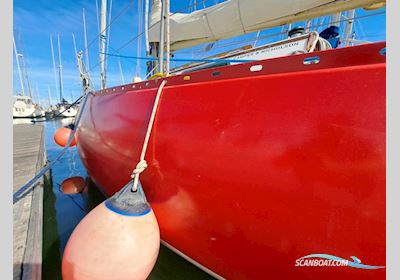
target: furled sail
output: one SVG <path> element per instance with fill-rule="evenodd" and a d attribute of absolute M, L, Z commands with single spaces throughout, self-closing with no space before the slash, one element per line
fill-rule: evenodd
<path fill-rule="evenodd" d="M 214 41 L 241 35 L 268 28 L 321 16 L 335 13 L 341 11 L 370 6 L 377 3 L 384 3 L 386 0 L 229 0 L 213 6 L 190 13 L 175 13 L 170 18 L 170 34 L 171 50 L 176 50 Z M 161 8 L 159 0 L 153 0 L 152 10 L 149 33 L 149 42 L 158 42 L 160 35 L 160 22 Z"/>

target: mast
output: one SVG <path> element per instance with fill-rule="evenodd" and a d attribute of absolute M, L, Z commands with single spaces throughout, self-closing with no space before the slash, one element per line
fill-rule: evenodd
<path fill-rule="evenodd" d="M 165 22 L 166 28 L 165 26 L 166 36 L 166 73 L 168 76 L 170 69 L 170 14 L 169 16 L 170 10 L 170 1 L 168 0 L 164 0 L 165 2 L 165 12 L 164 10 L 165 18 Z"/>
<path fill-rule="evenodd" d="M 80 71 L 79 66 L 78 53 L 76 45 L 76 42 L 75 37 L 73 32 L 72 34 L 73 43 L 74 49 L 74 53 L 77 60 L 77 67 L 78 71 Z"/>
<path fill-rule="evenodd" d="M 125 84 L 124 76 L 123 73 L 120 59 L 118 59 L 118 63 L 120 75 L 120 77 L 122 84 Z"/>
<path fill-rule="evenodd" d="M 143 10 L 142 5 L 142 0 L 138 0 L 138 36 L 139 36 L 137 40 L 137 54 L 136 54 L 138 58 L 136 60 L 136 74 L 135 72 L 136 77 L 140 77 L 140 59 L 139 59 L 141 52 L 141 48 L 142 42 L 140 34 L 141 34 L 142 30 L 142 14 Z"/>
<path fill-rule="evenodd" d="M 144 21 L 145 27 L 144 25 L 145 31 L 145 38 L 146 54 L 148 55 L 150 51 L 149 40 L 149 35 L 148 31 L 149 25 L 148 26 L 149 16 L 148 18 L 149 10 L 149 1 L 151 0 L 145 0 L 145 16 Z"/>
<path fill-rule="evenodd" d="M 50 41 L 51 53 L 51 57 L 53 61 L 53 65 L 54 81 L 54 86 L 57 92 L 57 76 L 56 65 L 56 61 L 54 57 L 54 53 L 53 40 L 53 35 L 50 34 Z"/>
<path fill-rule="evenodd" d="M 14 36 L 13 35 L 13 40 L 14 50 L 16 61 L 19 77 L 21 90 L 22 91 L 22 95 L 25 96 L 25 92 L 24 87 L 22 76 L 19 62 L 19 54 L 18 54 L 15 42 Z"/>
<path fill-rule="evenodd" d="M 37 83 L 36 85 L 36 95 L 38 100 L 37 101 L 38 106 L 39 104 L 39 109 L 41 106 L 40 99 L 40 95 Z"/>
<path fill-rule="evenodd" d="M 103 90 L 106 86 L 106 76 L 105 63 L 105 59 L 106 29 L 106 18 L 107 4 L 107 0 L 102 0 L 101 5 L 101 25 L 100 30 L 101 28 L 100 37 L 100 52 L 99 56 L 100 62 L 100 86 Z"/>
<path fill-rule="evenodd" d="M 354 19 L 355 13 L 355 9 L 354 9 L 347 11 L 347 22 L 345 32 L 345 46 L 351 46 L 352 44 L 350 39 L 352 38 Z"/>
<path fill-rule="evenodd" d="M 159 54 L 159 72 L 162 73 L 164 72 L 164 36 L 165 18 L 165 12 L 164 1 L 160 1 L 161 9 L 161 14 L 160 33 Z"/>
<path fill-rule="evenodd" d="M 308 32 L 310 32 L 310 29 L 312 25 L 312 19 L 310 19 L 306 21 L 306 27 L 305 31 Z"/>
<path fill-rule="evenodd" d="M 25 58 L 22 54 L 21 54 L 23 73 L 25 80 L 26 78 L 26 84 L 27 82 L 29 96 L 32 98 L 32 93 L 29 79 L 28 74 L 26 69 Z"/>
<path fill-rule="evenodd" d="M 114 1 L 110 0 L 110 7 L 108 17 L 108 23 L 106 29 L 107 27 L 107 34 L 106 49 L 106 53 L 109 53 L 110 38 L 111 34 L 110 29 L 111 31 L 111 24 L 112 6 L 113 2 Z M 105 56 L 105 69 L 107 69 L 108 58 L 109 57 Z"/>
<path fill-rule="evenodd" d="M 75 37 L 73 32 L 72 34 L 72 37 L 74 50 L 75 57 L 77 54 L 77 50 Z"/>
<path fill-rule="evenodd" d="M 149 16 L 148 25 L 150 25 L 151 26 L 147 28 L 147 32 L 149 36 L 151 35 L 152 30 L 152 26 L 156 24 L 156 22 L 160 21 L 162 10 L 161 0 L 151 0 L 151 7 Z M 151 38 L 149 37 L 149 41 L 147 47 L 149 51 L 148 54 L 149 55 L 155 58 L 159 58 L 159 52 L 161 44 L 159 42 L 160 31 L 158 31 L 157 35 L 156 35 L 158 39 L 155 41 L 151 42 Z M 159 72 L 160 67 L 159 66 L 159 61 L 157 60 L 152 60 L 147 62 L 147 76 L 153 75 L 154 73 Z"/>
<path fill-rule="evenodd" d="M 59 84 L 60 98 L 60 102 L 62 102 L 63 98 L 63 89 L 62 72 L 61 56 L 60 39 L 60 35 L 58 32 L 57 36 L 58 48 L 59 67 Z"/>
<path fill-rule="evenodd" d="M 54 76 L 55 88 L 57 92 L 57 80 L 56 67 L 54 54 L 54 50 L 52 38 L 52 35 L 50 35 L 50 41 L 52 57 L 53 68 Z"/>
<path fill-rule="evenodd" d="M 339 27 L 340 26 L 341 12 L 337 13 L 336 13 L 332 15 L 331 21 L 331 25 Z"/>
<path fill-rule="evenodd" d="M 98 32 L 99 34 L 101 30 L 100 30 L 99 15 L 98 0 L 95 1 L 96 5 L 96 14 L 97 24 Z"/>
<path fill-rule="evenodd" d="M 86 57 L 86 66 L 87 72 L 88 72 L 90 68 L 89 59 L 89 53 L 87 39 L 86 21 L 85 14 L 85 8 L 83 8 L 83 15 L 82 13 L 83 20 L 84 38 L 85 55 Z M 97 4 L 97 1 L 96 2 Z"/>
<path fill-rule="evenodd" d="M 51 95 L 50 86 L 48 86 L 48 94 L 50 109 L 52 106 L 52 100 Z"/>

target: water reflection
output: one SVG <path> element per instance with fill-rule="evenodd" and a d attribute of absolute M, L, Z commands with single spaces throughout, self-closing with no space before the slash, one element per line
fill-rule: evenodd
<path fill-rule="evenodd" d="M 61 182 L 72 176 L 78 176 L 87 177 L 86 171 L 79 158 L 76 148 L 71 148 L 60 160 L 59 164 L 55 164 L 51 171 L 51 177 L 46 185 L 44 207 L 44 225 L 43 266 L 43 279 L 61 279 L 61 257 L 69 237 L 76 226 L 80 221 L 88 212 L 106 198 L 95 188 L 93 184 L 88 184 L 89 188 L 83 194 L 66 195 L 61 192 Z M 74 118 L 63 118 L 44 122 L 45 132 L 45 141 L 48 161 L 54 160 L 62 148 L 55 144 L 53 138 L 54 132 L 59 128 L 73 123 Z"/>

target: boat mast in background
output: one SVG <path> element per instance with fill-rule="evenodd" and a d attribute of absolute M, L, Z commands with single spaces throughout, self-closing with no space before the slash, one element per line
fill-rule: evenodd
<path fill-rule="evenodd" d="M 355 9 L 354 9 L 347 11 L 347 22 L 345 32 L 345 37 L 344 35 L 345 41 L 345 46 L 351 46 L 353 45 L 351 39 L 355 39 L 353 37 L 353 26 L 355 13 Z"/>
<path fill-rule="evenodd" d="M 106 44 L 106 53 L 109 53 L 110 40 L 111 32 L 111 24 L 112 6 L 113 2 L 114 1 L 110 0 L 110 3 L 108 15 L 108 22 L 106 28 L 107 39 Z M 108 56 L 105 56 L 105 69 L 107 69 L 108 61 Z M 107 12 L 106 13 L 107 15 Z"/>
<path fill-rule="evenodd" d="M 107 4 L 107 0 L 102 0 L 101 5 L 101 23 L 100 30 L 101 28 L 100 37 L 100 52 L 99 56 L 100 62 L 100 87 L 101 89 L 105 89 L 106 85 L 106 78 L 105 59 L 106 39 L 106 18 Z"/>
<path fill-rule="evenodd" d="M 165 33 L 166 40 L 165 44 L 166 46 L 166 67 L 165 73 L 168 75 L 170 71 L 170 1 L 168 0 L 164 0 L 164 5 L 162 6 L 165 6 L 164 12 L 165 18 L 165 29 L 166 35 Z"/>
<path fill-rule="evenodd" d="M 52 57 L 53 69 L 54 77 L 55 87 L 56 92 L 57 90 L 57 81 L 56 66 L 55 61 L 54 50 L 52 38 L 52 35 L 50 35 L 50 41 Z M 60 101 L 61 103 L 61 100 Z"/>
<path fill-rule="evenodd" d="M 75 36 L 73 32 L 72 34 L 72 38 L 73 42 L 74 51 L 75 57 L 77 54 L 77 50 Z"/>
<path fill-rule="evenodd" d="M 152 29 L 148 27 L 149 23 L 153 24 L 155 22 L 159 21 L 161 17 L 161 0 L 150 0 L 153 2 L 151 2 L 150 19 L 145 20 L 147 27 L 145 32 L 148 37 L 148 42 L 146 42 L 146 47 L 148 50 L 148 55 L 153 56 L 151 57 L 158 58 L 159 56 L 159 50 L 161 45 L 159 42 L 159 40 L 152 42 L 149 41 L 150 29 Z M 147 77 L 149 77 L 155 73 L 155 72 L 159 72 L 159 61 L 157 60 L 152 60 L 147 62 Z M 157 36 L 159 36 L 161 32 L 157 31 L 159 32 Z M 145 8 L 149 9 L 148 5 L 148 2 L 147 4 L 148 6 Z"/>
<path fill-rule="evenodd" d="M 23 82 L 22 75 L 19 62 L 19 54 L 18 54 L 14 37 L 13 35 L 13 40 L 14 50 L 16 61 L 19 77 L 21 90 L 22 96 L 25 96 L 24 84 Z"/>
<path fill-rule="evenodd" d="M 136 68 L 135 79 L 140 79 L 140 61 L 139 57 L 141 56 L 141 47 L 142 43 L 141 36 L 138 34 L 142 34 L 142 22 L 143 24 L 142 16 L 143 10 L 142 1 L 144 0 L 139 0 L 137 1 L 138 5 L 137 9 L 138 8 L 137 12 L 138 18 L 138 30 L 137 32 L 139 37 L 137 39 L 137 52 L 136 56 L 138 57 L 136 60 Z"/>
<path fill-rule="evenodd" d="M 149 35 L 148 31 L 149 25 L 148 26 L 149 16 L 148 18 L 149 10 L 149 1 L 151 0 L 145 0 L 145 9 L 144 22 L 145 34 L 145 38 L 146 54 L 149 55 L 150 50 L 149 39 Z"/>
<path fill-rule="evenodd" d="M 164 34 L 165 20 L 165 16 L 164 1 L 159 0 L 161 1 L 159 1 L 161 8 L 160 26 L 159 47 L 159 55 L 158 53 L 159 61 L 159 73 L 163 73 L 164 71 Z"/>
<path fill-rule="evenodd" d="M 83 17 L 83 22 L 84 40 L 85 53 L 86 61 L 86 72 L 89 72 L 90 67 L 89 58 L 89 53 L 87 39 L 86 21 L 85 14 L 85 8 L 83 8 L 82 19 Z"/>
<path fill-rule="evenodd" d="M 59 68 L 59 83 L 60 99 L 61 104 L 63 100 L 63 89 L 62 72 L 61 56 L 60 39 L 60 35 L 58 32 L 57 36 L 58 50 Z"/>
<path fill-rule="evenodd" d="M 74 50 L 74 54 L 77 61 L 77 67 L 79 74 L 80 72 L 80 65 L 79 60 L 80 58 L 78 54 L 76 43 L 75 37 L 74 33 L 72 33 L 72 37 Z M 71 102 L 75 101 L 73 100 L 73 98 Z"/>
<path fill-rule="evenodd" d="M 340 27 L 341 13 L 341 12 L 337 13 L 336 13 L 332 15 L 331 20 L 331 25 L 334 26 Z"/>
<path fill-rule="evenodd" d="M 22 54 L 20 54 L 22 62 L 22 66 L 23 70 L 22 70 L 24 78 L 26 81 L 28 89 L 29 96 L 32 98 L 32 93 L 29 79 L 26 67 L 25 60 L 25 56 Z"/>
<path fill-rule="evenodd" d="M 48 93 L 49 103 L 49 107 L 52 108 L 52 102 L 53 104 L 52 100 L 50 86 L 48 86 Z"/>
<path fill-rule="evenodd" d="M 125 84 L 125 81 L 123 73 L 120 59 L 118 59 L 118 63 L 120 75 L 120 77 L 122 84 Z"/>
<path fill-rule="evenodd" d="M 35 87 L 36 93 L 37 103 L 39 107 L 40 108 L 41 108 L 40 95 L 38 86 L 37 83 Z"/>

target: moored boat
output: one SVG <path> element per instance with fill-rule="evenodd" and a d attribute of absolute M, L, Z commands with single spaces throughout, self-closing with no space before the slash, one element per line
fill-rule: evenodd
<path fill-rule="evenodd" d="M 61 103 L 56 104 L 55 108 L 54 113 L 55 116 L 68 118 L 75 117 L 78 111 L 77 106 L 72 106 L 72 104 L 71 104 L 64 99 L 63 99 Z"/>
<path fill-rule="evenodd" d="M 13 111 L 13 118 L 32 118 L 43 117 L 44 115 L 37 105 L 33 103 L 31 98 L 28 96 L 14 96 Z"/>
<path fill-rule="evenodd" d="M 216 277 L 231 279 L 385 279 L 385 249 L 385 73 L 386 67 L 385 42 L 342 48 L 335 48 L 235 64 L 188 72 L 179 70 L 181 74 L 103 89 L 90 96 L 78 128 L 77 143 L 79 154 L 90 176 L 108 197 L 119 191 L 130 179 L 140 154 L 155 96 L 162 82 L 166 81 L 158 109 L 146 156 L 148 167 L 140 176 L 142 186 L 159 222 L 161 237 L 165 244 Z M 378 270 L 356 267 L 296 267 L 297 259 L 313 254 L 327 254 L 347 259 L 355 255 L 361 263 L 379 266 Z M 193 43 L 177 41 L 177 45 Z"/>

